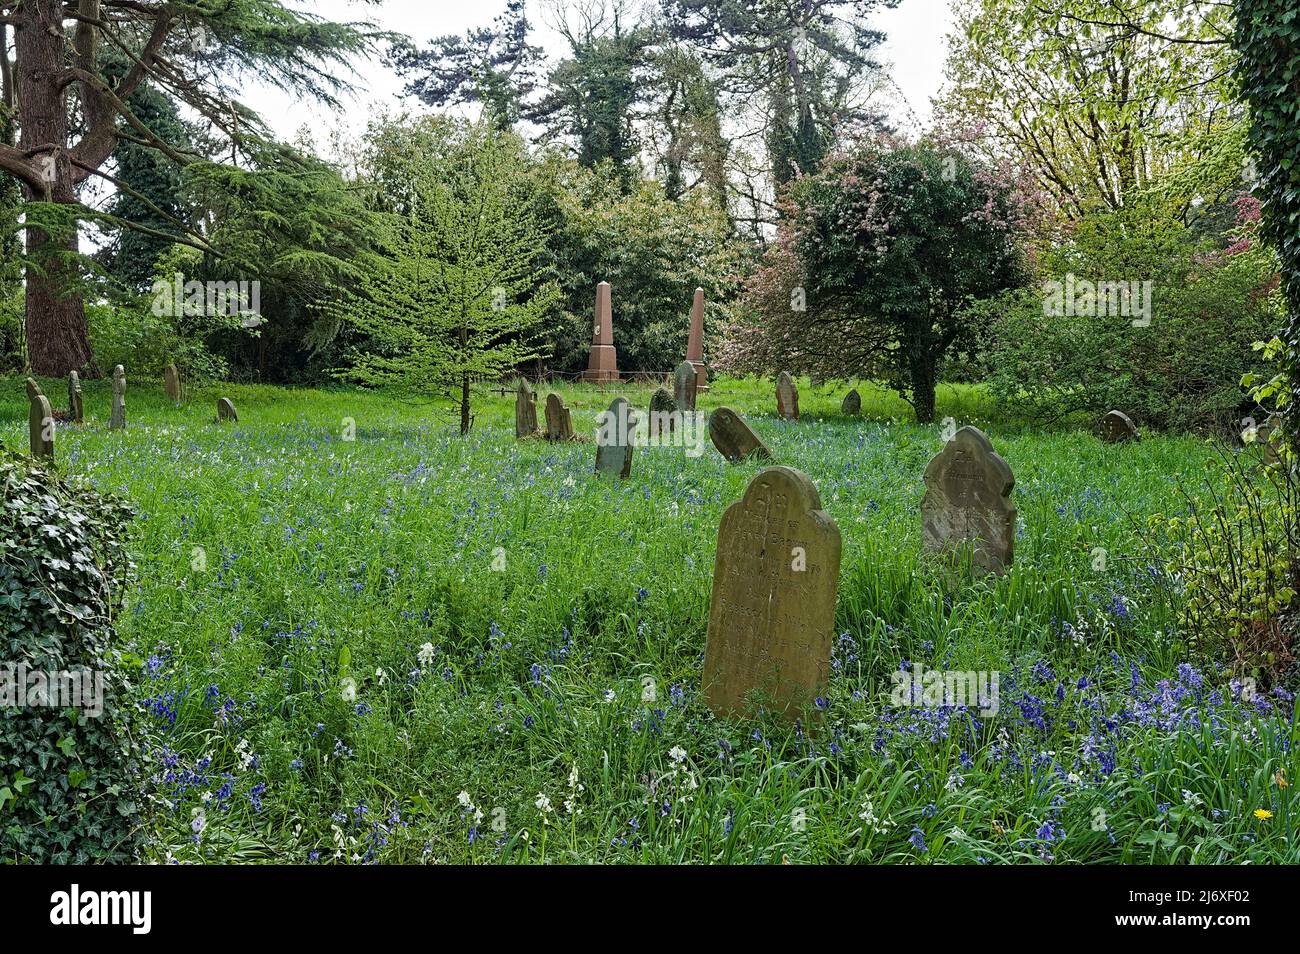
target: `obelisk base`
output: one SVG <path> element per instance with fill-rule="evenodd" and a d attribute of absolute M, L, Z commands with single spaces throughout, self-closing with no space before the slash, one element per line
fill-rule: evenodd
<path fill-rule="evenodd" d="M 696 373 L 696 394 L 706 392 L 709 390 L 707 373 L 704 362 L 692 359 L 688 359 L 695 369 Z"/>
<path fill-rule="evenodd" d="M 590 382 L 616 382 L 621 379 L 617 367 L 616 349 L 613 345 L 601 344 L 593 344 L 591 348 L 588 370 L 582 375 L 582 380 Z"/>

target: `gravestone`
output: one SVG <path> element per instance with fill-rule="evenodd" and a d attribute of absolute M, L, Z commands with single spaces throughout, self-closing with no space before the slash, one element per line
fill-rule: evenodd
<path fill-rule="evenodd" d="M 235 407 L 230 399 L 223 397 L 218 399 L 217 404 L 217 417 L 218 421 L 238 421 L 238 416 Z"/>
<path fill-rule="evenodd" d="M 782 372 L 778 379 L 776 389 L 777 411 L 779 416 L 788 420 L 798 420 L 799 416 L 798 399 L 798 392 L 790 375 L 786 372 Z"/>
<path fill-rule="evenodd" d="M 855 416 L 859 414 L 861 410 L 861 398 L 859 392 L 855 389 L 851 389 L 843 400 L 841 409 L 843 414 L 848 415 Z"/>
<path fill-rule="evenodd" d="M 596 440 L 597 446 L 595 472 L 598 476 L 625 479 L 630 476 L 634 443 L 635 413 L 625 398 L 619 397 L 613 401 L 608 410 L 602 414 Z"/>
<path fill-rule="evenodd" d="M 702 350 L 703 336 L 704 290 L 697 287 L 694 292 L 689 331 L 686 360 L 691 363 L 696 372 L 696 393 L 703 393 L 708 390 L 707 373 L 703 360 Z"/>
<path fill-rule="evenodd" d="M 1272 412 L 1260 425 L 1248 429 L 1243 436 L 1248 446 L 1252 444 L 1259 450 L 1260 458 L 1266 465 L 1275 465 L 1282 461 L 1282 451 L 1285 434 L 1281 427 L 1282 419 L 1280 413 Z"/>
<path fill-rule="evenodd" d="M 110 429 L 123 429 L 126 425 L 126 403 L 125 399 L 126 387 L 126 378 L 123 366 L 119 364 L 115 366 L 112 377 L 112 405 L 109 425 Z"/>
<path fill-rule="evenodd" d="M 69 373 L 68 383 L 69 409 L 69 420 L 75 423 L 82 423 L 84 419 L 84 402 L 78 372 L 74 370 Z"/>
<path fill-rule="evenodd" d="M 545 408 L 546 432 L 546 440 L 551 441 L 570 441 L 574 439 L 574 434 L 571 419 L 571 412 L 557 393 L 553 392 L 548 395 Z"/>
<path fill-rule="evenodd" d="M 674 391 L 673 396 L 678 410 L 684 413 L 696 411 L 697 387 L 697 376 L 695 367 L 688 361 L 683 361 L 674 372 Z"/>
<path fill-rule="evenodd" d="M 52 409 L 48 399 L 44 395 L 34 379 L 27 378 L 27 391 L 29 399 L 29 435 L 30 453 L 33 458 L 44 458 L 53 459 L 55 455 L 55 427 Z"/>
<path fill-rule="evenodd" d="M 165 391 L 169 399 L 176 403 L 180 402 L 182 393 L 180 372 L 174 363 L 170 363 L 164 370 L 164 377 Z"/>
<path fill-rule="evenodd" d="M 1111 410 L 1104 415 L 1098 426 L 1099 435 L 1104 442 L 1115 443 L 1127 441 L 1137 441 L 1141 438 L 1138 429 L 1132 420 L 1125 414 L 1117 410 Z"/>
<path fill-rule="evenodd" d="M 528 382 L 521 378 L 519 382 L 516 394 L 515 422 L 516 428 L 516 437 L 521 439 L 533 436 L 538 432 L 538 426 L 536 406 L 534 393 Z"/>
<path fill-rule="evenodd" d="M 921 505 L 924 549 L 929 552 L 949 555 L 969 548 L 973 567 L 980 572 L 1001 574 L 1012 564 L 1017 510 L 1009 498 L 1015 481 L 1010 467 L 993 449 L 986 436 L 976 428 L 967 426 L 961 428 L 926 468 L 924 478 L 926 489 Z"/>
<path fill-rule="evenodd" d="M 751 456 L 769 460 L 774 459 L 771 451 L 739 414 L 728 407 L 720 407 L 710 414 L 708 424 L 710 437 L 715 447 L 728 461 L 737 462 Z"/>
<path fill-rule="evenodd" d="M 665 389 L 660 387 L 653 393 L 650 404 L 649 435 L 656 438 L 664 434 L 670 434 L 674 432 L 679 415 L 677 403 L 672 395 Z"/>
<path fill-rule="evenodd" d="M 792 468 L 777 466 L 764 469 L 752 479 L 741 501 L 732 504 L 723 515 L 718 535 L 706 647 L 701 686 L 711 711 L 722 717 L 746 714 L 758 703 L 793 719 L 823 691 L 829 672 L 841 554 L 841 534 L 833 519 L 823 509 L 816 489 L 806 475 Z"/>

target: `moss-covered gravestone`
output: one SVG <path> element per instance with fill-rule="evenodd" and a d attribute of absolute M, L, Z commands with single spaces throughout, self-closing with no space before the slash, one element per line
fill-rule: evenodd
<path fill-rule="evenodd" d="M 855 389 L 851 389 L 843 400 L 841 410 L 844 415 L 857 416 L 861 410 L 861 398 L 859 392 Z"/>
<path fill-rule="evenodd" d="M 778 466 L 764 469 L 751 480 L 742 500 L 731 505 L 724 514 L 718 535 L 704 664 L 701 685 L 707 704 L 719 717 L 752 713 L 758 705 L 793 718 L 817 700 L 828 679 L 841 555 L 841 535 L 835 522 L 823 511 L 817 490 L 805 474 L 792 468 Z"/>
<path fill-rule="evenodd" d="M 722 407 L 715 410 L 708 418 L 709 435 L 715 447 L 728 461 L 737 462 L 752 456 L 761 459 L 772 460 L 773 456 L 770 450 L 739 414 L 728 407 Z"/>
<path fill-rule="evenodd" d="M 533 390 L 527 381 L 521 378 L 516 391 L 515 420 L 516 437 L 520 439 L 531 437 L 539 432 L 535 398 Z"/>
<path fill-rule="evenodd" d="M 69 420 L 75 423 L 82 423 L 84 419 L 84 402 L 78 372 L 74 370 L 70 372 L 68 381 L 69 413 L 68 411 Z"/>
<path fill-rule="evenodd" d="M 574 434 L 571 417 L 571 412 L 557 393 L 552 392 L 547 398 L 545 408 L 546 432 L 545 436 L 548 441 L 562 442 L 574 440 Z"/>
<path fill-rule="evenodd" d="M 649 436 L 655 438 L 673 433 L 679 416 L 678 405 L 673 396 L 665 388 L 657 388 L 650 401 Z"/>
<path fill-rule="evenodd" d="M 595 470 L 597 476 L 625 479 L 630 476 L 635 434 L 635 413 L 625 398 L 619 397 L 613 401 L 609 409 L 601 415 L 597 436 L 597 448 Z"/>
<path fill-rule="evenodd" d="M 126 387 L 126 378 L 123 366 L 119 364 L 115 366 L 112 377 L 112 401 L 109 428 L 114 429 L 121 429 L 126 427 L 126 403 L 125 399 Z"/>
<path fill-rule="evenodd" d="M 788 372 L 782 372 L 778 379 L 776 389 L 776 396 L 778 416 L 788 420 L 799 420 L 798 390 Z"/>
<path fill-rule="evenodd" d="M 175 364 L 171 362 L 164 370 L 164 379 L 165 391 L 169 399 L 175 403 L 181 402 L 182 392 L 181 378 L 179 370 Z"/>
<path fill-rule="evenodd" d="M 968 426 L 960 429 L 926 468 L 924 478 L 926 489 L 921 505 L 924 548 L 929 552 L 946 556 L 959 556 L 969 553 L 972 566 L 976 571 L 1001 574 L 1013 563 L 1016 520 L 1016 509 L 1010 498 L 1015 480 L 1010 467 L 993 449 L 988 439 L 979 429 Z"/>
<path fill-rule="evenodd" d="M 55 455 L 55 425 L 51 405 L 34 379 L 29 377 L 26 381 L 26 389 L 29 401 L 29 437 L 30 453 L 33 458 L 53 459 Z"/>
<path fill-rule="evenodd" d="M 677 410 L 684 413 L 696 411 L 697 390 L 698 378 L 695 366 L 689 361 L 683 361 L 677 368 L 674 374 L 674 398 Z"/>

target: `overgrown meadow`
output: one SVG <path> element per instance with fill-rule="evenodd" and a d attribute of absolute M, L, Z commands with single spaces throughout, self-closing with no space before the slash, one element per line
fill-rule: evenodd
<path fill-rule="evenodd" d="M 118 626 L 139 661 L 128 695 L 147 712 L 149 860 L 189 862 L 955 862 L 1295 862 L 1291 807 L 1296 726 L 1285 694 L 1257 694 L 1190 650 L 1176 624 L 1179 590 L 1151 552 L 1150 517 L 1180 512 L 1176 480 L 1196 480 L 1214 450 L 1199 438 L 1149 435 L 1139 445 L 1106 445 L 1084 431 L 1044 431 L 992 421 L 978 391 L 940 388 L 939 416 L 982 427 L 1014 470 L 1020 520 L 1014 569 L 1001 580 L 955 583 L 921 557 L 918 507 L 925 464 L 943 447 L 939 428 L 917 426 L 898 399 L 865 389 L 862 420 L 839 415 L 843 387 L 801 385 L 802 422 L 776 420 L 771 382 L 720 381 L 699 402 L 705 411 L 725 403 L 743 412 L 782 462 L 809 474 L 844 540 L 832 679 L 816 726 L 715 720 L 698 696 L 717 524 L 761 465 L 728 465 L 705 439 L 699 457 L 682 448 L 638 448 L 630 480 L 612 484 L 593 477 L 594 444 L 514 440 L 512 397 L 487 393 L 476 401 L 473 433 L 461 439 L 448 407 L 353 391 L 293 391 L 251 385 L 196 390 L 176 409 L 153 383 L 130 382 L 127 432 L 107 432 L 107 383 L 86 385 L 87 424 L 59 428 L 60 467 L 130 501 L 138 511 L 130 539 L 139 574 Z M 892 674 L 916 665 L 1001 674 L 996 715 L 955 707 L 891 707 Z M 27 442 L 21 380 L 0 384 L 0 438 L 13 449 Z M 587 435 L 615 393 L 564 385 L 576 429 Z M 217 394 L 234 398 L 240 423 L 214 423 Z M 636 407 L 648 407 L 650 389 L 621 386 Z M 61 406 L 61 382 L 44 384 Z"/>

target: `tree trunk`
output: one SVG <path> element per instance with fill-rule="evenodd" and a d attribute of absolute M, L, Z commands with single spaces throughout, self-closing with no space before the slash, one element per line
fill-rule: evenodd
<path fill-rule="evenodd" d="M 470 379 L 468 373 L 462 376 L 461 390 L 460 421 L 460 432 L 462 436 L 468 434 L 470 430 Z"/>
<path fill-rule="evenodd" d="M 16 78 L 21 146 L 46 168 L 46 186 L 43 192 L 25 184 L 23 192 L 29 201 L 76 204 L 72 167 L 67 155 L 68 123 L 65 95 L 56 80 L 63 67 L 66 39 L 62 26 L 62 0 L 29 0 L 16 11 L 15 45 L 18 74 Z M 78 250 L 77 228 L 56 240 L 39 228 L 29 227 L 26 232 L 28 253 L 34 264 L 27 267 L 25 303 L 27 341 L 31 368 L 37 375 L 66 376 L 72 369 L 95 374 L 82 294 L 77 285 L 77 267 L 73 256 Z"/>
<path fill-rule="evenodd" d="M 935 342 L 928 340 L 928 335 L 916 335 L 908 345 L 909 370 L 913 405 L 918 423 L 926 424 L 933 423 L 935 419 L 935 399 L 936 377 L 938 356 Z"/>

